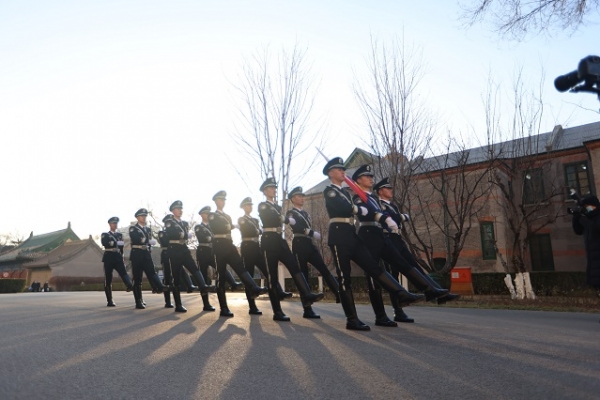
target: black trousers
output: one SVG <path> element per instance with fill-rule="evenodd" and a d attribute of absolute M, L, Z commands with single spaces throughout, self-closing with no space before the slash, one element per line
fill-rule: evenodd
<path fill-rule="evenodd" d="M 384 270 L 375 259 L 363 242 L 359 240 L 356 240 L 347 245 L 330 245 L 331 250 L 340 286 L 340 290 L 346 290 L 351 289 L 351 261 L 354 261 L 368 276 L 378 276 L 384 272 Z"/>
<path fill-rule="evenodd" d="M 245 271 L 244 265 L 240 255 L 236 247 L 232 243 L 220 243 L 219 246 L 213 248 L 216 262 L 217 280 L 217 287 L 224 291 L 226 287 L 227 281 L 225 277 L 227 265 L 231 266 L 237 275 L 241 276 Z"/>
<path fill-rule="evenodd" d="M 112 284 L 113 272 L 116 270 L 119 275 L 123 278 L 127 274 L 123 259 L 123 256 L 119 253 L 115 253 L 113 257 L 112 255 L 109 259 L 107 256 L 104 262 L 105 286 L 109 286 Z"/>
<path fill-rule="evenodd" d="M 143 274 L 145 273 L 148 279 L 156 274 L 150 252 L 142 249 L 132 249 L 130 257 L 131 263 L 132 265 L 133 283 L 134 286 L 141 286 L 142 282 Z"/>
<path fill-rule="evenodd" d="M 318 250 L 312 243 L 311 239 L 307 238 L 300 238 L 298 239 L 294 239 L 293 246 L 293 252 L 298 262 L 301 271 L 308 281 L 308 265 L 309 263 L 323 276 L 331 274 L 324 261 L 321 254 Z M 301 240 L 311 241 L 308 243 L 297 243 Z"/>
<path fill-rule="evenodd" d="M 271 288 L 277 288 L 278 276 L 278 268 L 279 262 L 283 263 L 293 277 L 296 273 L 301 273 L 297 260 L 291 251 L 286 241 L 282 239 L 279 247 L 277 251 L 271 250 L 264 250 L 268 274 L 268 280 Z"/>
<path fill-rule="evenodd" d="M 179 287 L 181 279 L 182 268 L 184 268 L 192 274 L 198 271 L 198 268 L 189 250 L 186 245 L 170 244 L 167 253 L 170 264 L 171 276 L 175 286 Z"/>
<path fill-rule="evenodd" d="M 260 244 L 257 242 L 247 242 L 242 244 L 241 251 L 241 255 L 244 266 L 246 270 L 253 278 L 254 276 L 255 268 L 258 268 L 261 273 L 265 279 L 268 279 L 268 272 L 266 264 L 266 259 L 260 248 Z"/>
<path fill-rule="evenodd" d="M 211 285 L 211 281 L 208 276 L 208 268 L 212 267 L 216 269 L 216 262 L 212 247 L 199 246 L 196 251 L 196 257 L 198 268 L 204 279 L 207 285 Z"/>

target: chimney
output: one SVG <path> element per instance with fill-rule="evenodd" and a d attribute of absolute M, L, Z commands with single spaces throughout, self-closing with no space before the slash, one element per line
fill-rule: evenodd
<path fill-rule="evenodd" d="M 545 148 L 547 152 L 549 152 L 555 149 L 564 131 L 562 126 L 560 125 L 556 125 L 553 130 L 546 143 Z"/>

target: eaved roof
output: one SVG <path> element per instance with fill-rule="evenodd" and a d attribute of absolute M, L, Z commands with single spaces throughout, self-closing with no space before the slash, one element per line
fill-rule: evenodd
<path fill-rule="evenodd" d="M 61 241 L 72 240 L 79 240 L 79 237 L 72 231 L 70 223 L 69 223 L 66 229 L 56 231 L 34 236 L 32 232 L 29 238 L 13 249 L 0 255 L 0 262 L 7 262 L 14 261 L 18 259 L 33 259 L 48 252 L 55 247 L 49 248 L 47 247 Z"/>
<path fill-rule="evenodd" d="M 91 237 L 85 240 L 79 240 L 67 242 L 34 261 L 24 264 L 23 267 L 27 268 L 48 267 L 52 264 L 54 264 L 68 261 L 76 256 L 88 247 L 95 248 L 100 256 L 104 253 L 95 241 Z"/>

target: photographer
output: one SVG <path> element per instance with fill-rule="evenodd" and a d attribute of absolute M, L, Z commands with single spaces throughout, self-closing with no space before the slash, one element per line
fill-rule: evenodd
<path fill-rule="evenodd" d="M 586 273 L 588 285 L 592 286 L 600 292 L 600 201 L 595 195 L 587 195 L 581 199 L 580 206 L 572 210 L 573 216 L 572 226 L 575 234 L 584 236 L 585 247 L 587 260 Z"/>

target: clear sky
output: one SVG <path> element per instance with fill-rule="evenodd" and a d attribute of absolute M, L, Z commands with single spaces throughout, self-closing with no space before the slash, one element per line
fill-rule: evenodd
<path fill-rule="evenodd" d="M 372 36 L 384 41 L 398 35 L 422 50 L 426 74 L 420 89 L 429 106 L 441 112 L 443 125 L 457 131 L 482 130 L 484 117 L 481 101 L 489 71 L 507 86 L 518 65 L 532 83 L 538 83 L 542 64 L 545 70 L 546 131 L 555 125 L 572 126 L 599 120 L 596 111 L 600 105 L 593 95 L 556 93 L 551 83 L 556 76 L 574 70 L 582 57 L 598 53 L 598 25 L 586 27 L 573 36 L 535 37 L 521 43 L 500 41 L 485 25 L 465 29 L 458 19 L 461 7 L 453 1 L 289 1 L 279 0 L 235 1 L 6 1 L 0 1 L 0 118 L 2 185 L 0 200 L 0 233 L 17 231 L 25 235 L 63 229 L 69 220 L 78 236 L 97 235 L 107 228 L 106 220 L 115 214 L 128 224 L 137 208 L 149 206 L 161 217 L 173 200 L 183 200 L 186 217 L 210 203 L 213 193 L 225 188 L 229 194 L 228 213 L 239 216 L 239 203 L 245 195 L 261 201 L 259 175 L 243 183 L 235 168 L 253 172 L 256 168 L 241 159 L 230 136 L 236 111 L 231 84 L 236 82 L 243 58 L 268 44 L 273 50 L 292 47 L 295 42 L 306 48 L 319 88 L 314 116 L 326 119 L 326 133 L 330 138 L 326 153 L 345 157 L 357 146 L 364 146 L 361 136 L 366 132 L 351 89 L 354 74 L 361 76 Z M 294 183 L 308 188 L 322 179 L 320 162 Z"/>

